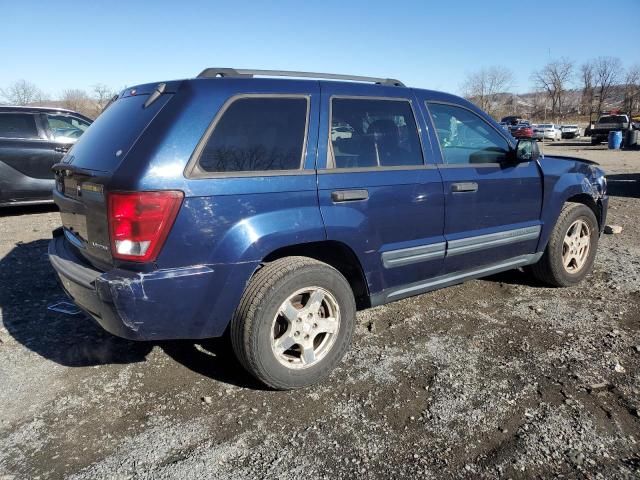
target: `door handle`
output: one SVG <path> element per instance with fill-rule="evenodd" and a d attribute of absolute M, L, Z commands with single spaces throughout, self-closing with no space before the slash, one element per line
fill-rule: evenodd
<path fill-rule="evenodd" d="M 369 197 L 368 191 L 364 189 L 359 189 L 355 190 L 337 190 L 332 192 L 331 195 L 332 201 L 335 203 L 353 201 L 358 201 L 367 200 Z"/>
<path fill-rule="evenodd" d="M 469 192 L 477 192 L 478 188 L 478 184 L 475 182 L 461 182 L 457 183 L 452 183 L 451 188 L 452 192 L 456 193 Z"/>

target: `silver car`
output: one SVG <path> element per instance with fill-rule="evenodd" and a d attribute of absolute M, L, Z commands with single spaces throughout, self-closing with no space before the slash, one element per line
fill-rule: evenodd
<path fill-rule="evenodd" d="M 554 124 L 538 124 L 533 127 L 534 134 L 534 138 L 538 140 L 550 140 L 554 141 L 562 139 L 562 134 L 561 130 L 559 126 Z"/>
<path fill-rule="evenodd" d="M 581 136 L 580 133 L 580 129 L 578 125 L 573 124 L 571 125 L 564 125 L 560 127 L 561 131 L 561 137 L 569 139 L 574 138 L 578 138 Z"/>

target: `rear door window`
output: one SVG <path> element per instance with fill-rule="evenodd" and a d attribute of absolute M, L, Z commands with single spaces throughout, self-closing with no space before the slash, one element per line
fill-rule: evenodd
<path fill-rule="evenodd" d="M 202 151 L 199 161 L 199 169 L 208 173 L 259 172 L 296 170 L 301 169 L 304 150 L 308 117 L 309 101 L 305 96 L 296 97 L 274 96 L 265 97 L 250 96 L 236 98 L 227 107 L 214 125 L 213 130 Z"/>
<path fill-rule="evenodd" d="M 383 99 L 331 98 L 331 160 L 334 168 L 358 168 L 424 165 L 423 157 L 415 119 L 410 102 L 406 100 Z"/>
<path fill-rule="evenodd" d="M 26 113 L 0 113 L 0 137 L 6 138 L 29 139 L 35 139 L 39 138 L 34 115 Z"/>

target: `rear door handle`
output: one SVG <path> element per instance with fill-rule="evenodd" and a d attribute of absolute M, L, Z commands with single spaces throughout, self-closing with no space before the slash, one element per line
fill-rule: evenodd
<path fill-rule="evenodd" d="M 478 184 L 475 182 L 461 182 L 457 183 L 452 183 L 451 188 L 452 192 L 456 193 L 469 192 L 477 192 L 478 188 Z"/>
<path fill-rule="evenodd" d="M 355 190 L 337 190 L 332 192 L 331 195 L 332 201 L 335 203 L 353 201 L 358 201 L 367 200 L 369 197 L 368 191 L 364 189 L 359 189 Z"/>

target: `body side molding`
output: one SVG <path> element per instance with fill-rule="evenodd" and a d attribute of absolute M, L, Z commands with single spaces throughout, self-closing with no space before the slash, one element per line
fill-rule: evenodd
<path fill-rule="evenodd" d="M 435 289 L 460 283 L 466 280 L 482 277 L 508 270 L 535 263 L 540 259 L 544 252 L 534 253 L 516 257 L 500 262 L 472 270 L 455 272 L 437 277 L 431 279 L 384 290 L 371 296 L 371 302 L 372 306 L 378 306 L 393 301 L 430 291 Z"/>
<path fill-rule="evenodd" d="M 452 256 L 489 248 L 530 240 L 534 240 L 539 237 L 541 230 L 541 225 L 521 228 L 490 234 L 471 237 L 449 241 L 447 251 L 447 256 Z"/>
<path fill-rule="evenodd" d="M 392 268 L 433 259 L 438 258 L 442 258 L 445 256 L 446 244 L 445 242 L 441 242 L 432 244 L 389 251 L 382 253 L 382 260 L 385 268 Z"/>

